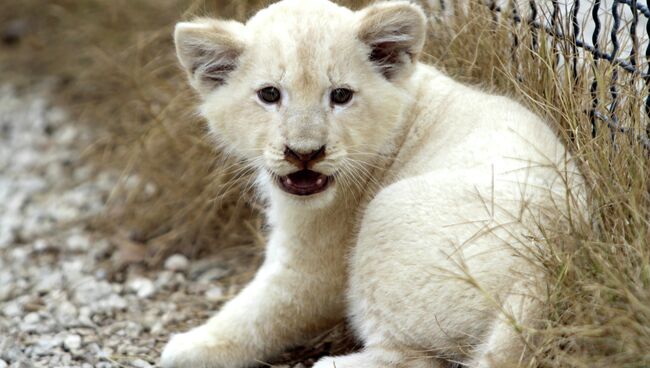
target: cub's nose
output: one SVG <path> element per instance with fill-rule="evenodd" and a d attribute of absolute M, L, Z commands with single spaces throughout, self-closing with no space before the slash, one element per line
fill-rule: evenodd
<path fill-rule="evenodd" d="M 309 152 L 303 152 L 294 150 L 287 146 L 285 146 L 284 155 L 286 160 L 302 169 L 307 169 L 325 157 L 325 146 L 323 146 L 317 150 Z"/>

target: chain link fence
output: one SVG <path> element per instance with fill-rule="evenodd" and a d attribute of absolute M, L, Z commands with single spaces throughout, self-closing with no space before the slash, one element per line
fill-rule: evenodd
<path fill-rule="evenodd" d="M 518 31 L 512 31 L 513 60 L 519 47 L 528 47 L 537 53 L 542 44 L 557 48 L 555 64 L 559 74 L 561 68 L 568 68 L 572 79 L 591 77 L 590 89 L 592 104 L 589 112 L 593 137 L 602 129 L 609 129 L 613 137 L 620 133 L 634 135 L 643 146 L 650 150 L 650 9 L 645 1 L 632 0 L 477 0 L 494 14 L 494 21 L 511 20 L 517 28 L 526 27 L 531 34 L 527 45 L 522 44 Z M 619 90 L 624 82 L 627 91 L 632 90 L 644 101 L 638 108 L 644 116 L 644 128 L 628 126 L 620 113 L 622 96 Z M 471 12 L 470 0 L 429 0 L 429 4 L 442 19 L 453 17 L 456 11 Z M 613 68 L 606 81 L 584 70 L 597 70 L 600 63 L 609 63 Z M 607 83 L 608 95 L 605 99 L 598 91 L 602 83 Z M 539 40 L 546 36 L 548 40 Z M 622 72 L 628 77 L 622 78 Z"/>

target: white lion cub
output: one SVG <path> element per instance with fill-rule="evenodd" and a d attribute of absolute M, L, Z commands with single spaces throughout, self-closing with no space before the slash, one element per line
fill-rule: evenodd
<path fill-rule="evenodd" d="M 425 40 L 426 18 L 420 7 L 405 1 L 381 2 L 356 12 L 326 0 L 282 0 L 259 12 L 246 23 L 201 18 L 176 25 L 175 38 L 178 56 L 193 86 L 202 97 L 201 110 L 220 148 L 258 169 L 258 190 L 268 202 L 267 217 L 272 229 L 264 263 L 251 283 L 204 325 L 172 337 L 162 354 L 162 367 L 252 367 L 342 321 L 346 316 L 365 348 L 353 355 L 322 358 L 316 368 L 443 367 L 456 360 L 469 367 L 499 367 L 519 361 L 524 347 L 513 325 L 528 325 L 535 317 L 535 306 L 541 296 L 532 285 L 540 276 L 525 253 L 539 238 L 538 225 L 568 218 L 573 210 L 566 186 L 582 188 L 582 181 L 562 144 L 545 123 L 516 102 L 459 84 L 432 67 L 417 62 Z"/>

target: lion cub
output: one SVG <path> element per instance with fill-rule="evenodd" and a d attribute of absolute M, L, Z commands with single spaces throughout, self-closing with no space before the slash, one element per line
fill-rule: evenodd
<path fill-rule="evenodd" d="M 348 318 L 364 348 L 353 355 L 322 358 L 315 368 L 441 367 L 458 360 L 469 367 L 502 367 L 521 358 L 524 344 L 513 326 L 534 323 L 536 306 L 542 296 L 533 285 L 541 276 L 525 252 L 539 243 L 538 225 L 566 219 L 573 209 L 566 185 L 582 190 L 582 181 L 561 142 L 544 122 L 515 102 L 458 83 L 418 60 L 425 41 L 427 20 L 421 8 L 407 1 L 381 2 L 355 12 L 326 0 L 283 0 L 259 12 L 246 23 L 202 18 L 177 24 L 174 34 L 178 57 L 192 85 L 202 97 L 201 110 L 219 147 L 257 170 L 257 188 L 268 204 L 267 217 L 272 228 L 264 262 L 253 281 L 204 325 L 172 337 L 162 354 L 162 367 L 214 367 L 233 368 L 254 366 Z"/>

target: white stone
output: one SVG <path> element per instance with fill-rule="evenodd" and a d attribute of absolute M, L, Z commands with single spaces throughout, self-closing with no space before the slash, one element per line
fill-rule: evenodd
<path fill-rule="evenodd" d="M 136 359 L 132 361 L 131 364 L 132 365 L 137 368 L 149 368 L 153 366 L 149 363 L 141 359 Z"/>
<path fill-rule="evenodd" d="M 144 193 L 147 196 L 151 196 L 155 194 L 157 190 L 157 188 L 155 184 L 151 183 L 147 183 L 145 186 Z"/>
<path fill-rule="evenodd" d="M 5 202 L 4 204 L 7 210 L 7 211 L 17 213 L 23 208 L 26 203 L 28 199 L 28 198 L 27 194 L 23 192 L 22 193 L 18 192 L 20 193 L 16 193 Z"/>
<path fill-rule="evenodd" d="M 67 249 L 72 251 L 79 252 L 87 251 L 90 247 L 91 242 L 88 235 L 76 233 L 67 238 L 66 245 Z"/>
<path fill-rule="evenodd" d="M 15 286 L 13 281 L 14 277 L 11 272 L 7 271 L 3 271 L 5 272 L 0 272 L 0 303 L 10 298 L 14 291 Z M 0 262 L 0 269 L 4 268 Z"/>
<path fill-rule="evenodd" d="M 76 350 L 80 348 L 82 344 L 82 337 L 76 334 L 71 334 L 66 337 L 63 342 L 64 346 L 70 350 Z"/>
<path fill-rule="evenodd" d="M 35 324 L 39 322 L 40 321 L 40 317 L 38 314 L 38 313 L 33 312 L 26 315 L 23 320 L 25 324 Z"/>
<path fill-rule="evenodd" d="M 38 340 L 36 346 L 36 350 L 37 350 L 43 353 L 51 352 L 56 348 L 62 344 L 61 338 L 57 336 L 45 336 L 41 335 Z"/>
<path fill-rule="evenodd" d="M 75 280 L 75 282 L 80 281 L 77 279 L 81 278 L 84 265 L 84 261 L 81 259 L 74 259 L 72 260 L 63 262 L 63 271 L 65 275 L 68 279 Z M 85 282 L 93 278 L 84 277 L 84 282 Z"/>
<path fill-rule="evenodd" d="M 165 262 L 164 267 L 171 271 L 184 271 L 188 269 L 189 265 L 189 261 L 184 255 L 178 254 L 174 254 L 168 258 Z"/>
<path fill-rule="evenodd" d="M 23 247 L 19 247 L 21 248 L 16 248 L 11 251 L 11 255 L 14 260 L 20 263 L 25 263 L 27 260 L 30 254 L 30 250 Z"/>
<path fill-rule="evenodd" d="M 51 244 L 47 241 L 44 239 L 37 239 L 33 244 L 34 250 L 38 252 L 42 252 L 48 250 L 51 246 Z"/>
<path fill-rule="evenodd" d="M 133 339 L 139 337 L 144 328 L 140 323 L 143 321 L 138 320 L 138 323 L 130 321 L 128 321 L 113 325 L 114 331 L 113 336 L 126 337 Z M 123 347 L 129 349 L 133 348 L 133 346 L 127 346 Z"/>
<path fill-rule="evenodd" d="M 217 286 L 210 289 L 205 292 L 205 297 L 210 301 L 218 301 L 222 299 L 224 295 L 224 290 L 220 287 Z"/>
<path fill-rule="evenodd" d="M 25 358 L 21 348 L 14 344 L 7 346 L 3 346 L 1 351 L 3 359 L 6 359 L 11 362 L 14 361 L 19 361 L 24 359 Z"/>
<path fill-rule="evenodd" d="M 7 368 L 8 366 L 8 365 L 4 360 L 0 359 L 0 368 Z"/>
<path fill-rule="evenodd" d="M 63 285 L 63 275 L 59 272 L 56 271 L 52 272 L 46 272 L 48 271 L 42 273 L 42 277 L 38 280 L 34 288 L 35 292 L 49 292 Z"/>
<path fill-rule="evenodd" d="M 71 365 L 72 359 L 71 355 L 69 353 L 65 353 L 59 356 L 61 365 L 65 366 L 67 367 Z"/>
<path fill-rule="evenodd" d="M 156 290 L 154 283 L 150 280 L 143 277 L 139 277 L 129 282 L 128 286 L 131 290 L 135 292 L 139 298 L 148 298 L 155 294 Z"/>
<path fill-rule="evenodd" d="M 55 313 L 58 322 L 65 326 L 74 325 L 77 321 L 78 311 L 75 305 L 66 300 L 57 305 Z"/>
<path fill-rule="evenodd" d="M 72 125 L 68 125 L 63 128 L 57 132 L 56 137 L 55 137 L 58 142 L 64 145 L 69 145 L 73 143 L 77 137 L 78 133 L 77 129 L 73 126 Z"/>
<path fill-rule="evenodd" d="M 92 320 L 92 312 L 89 306 L 82 306 L 84 307 L 79 308 L 78 315 L 78 323 L 81 325 L 89 327 L 95 327 L 95 323 Z"/>
<path fill-rule="evenodd" d="M 157 288 L 168 288 L 174 284 L 175 284 L 174 279 L 174 273 L 170 271 L 163 271 L 158 274 L 158 276 L 155 282 Z"/>
<path fill-rule="evenodd" d="M 22 304 L 16 301 L 11 301 L 13 302 L 9 302 L 3 307 L 2 311 L 5 316 L 10 317 L 16 317 L 22 315 L 23 311 L 23 309 Z"/>
<path fill-rule="evenodd" d="M 14 230 L 10 228 L 0 227 L 0 249 L 7 248 L 13 244 L 16 240 L 16 234 Z"/>
<path fill-rule="evenodd" d="M 153 335 L 158 335 L 164 332 L 165 331 L 164 324 L 160 321 L 154 323 L 150 330 L 150 333 Z"/>
<path fill-rule="evenodd" d="M 105 311 L 122 310 L 127 308 L 128 302 L 123 298 L 116 294 L 111 294 L 108 298 L 104 300 L 99 303 L 94 304 L 93 307 L 95 307 L 95 311 Z"/>
<path fill-rule="evenodd" d="M 111 286 L 107 281 L 97 282 L 94 278 L 86 276 L 81 280 L 75 290 L 74 295 L 74 299 L 79 303 L 83 305 L 92 304 L 110 296 L 113 291 Z"/>
<path fill-rule="evenodd" d="M 118 309 L 122 309 L 126 308 L 128 304 L 126 300 L 115 293 L 113 285 L 105 281 L 98 281 L 89 276 L 84 276 L 82 280 L 75 290 L 73 301 L 80 305 L 90 307 L 87 309 L 81 308 L 80 312 L 88 313 L 87 318 L 92 314 L 103 312 L 109 312 Z M 84 322 L 89 322 L 85 318 Z M 85 316 L 80 316 L 80 319 Z"/>

